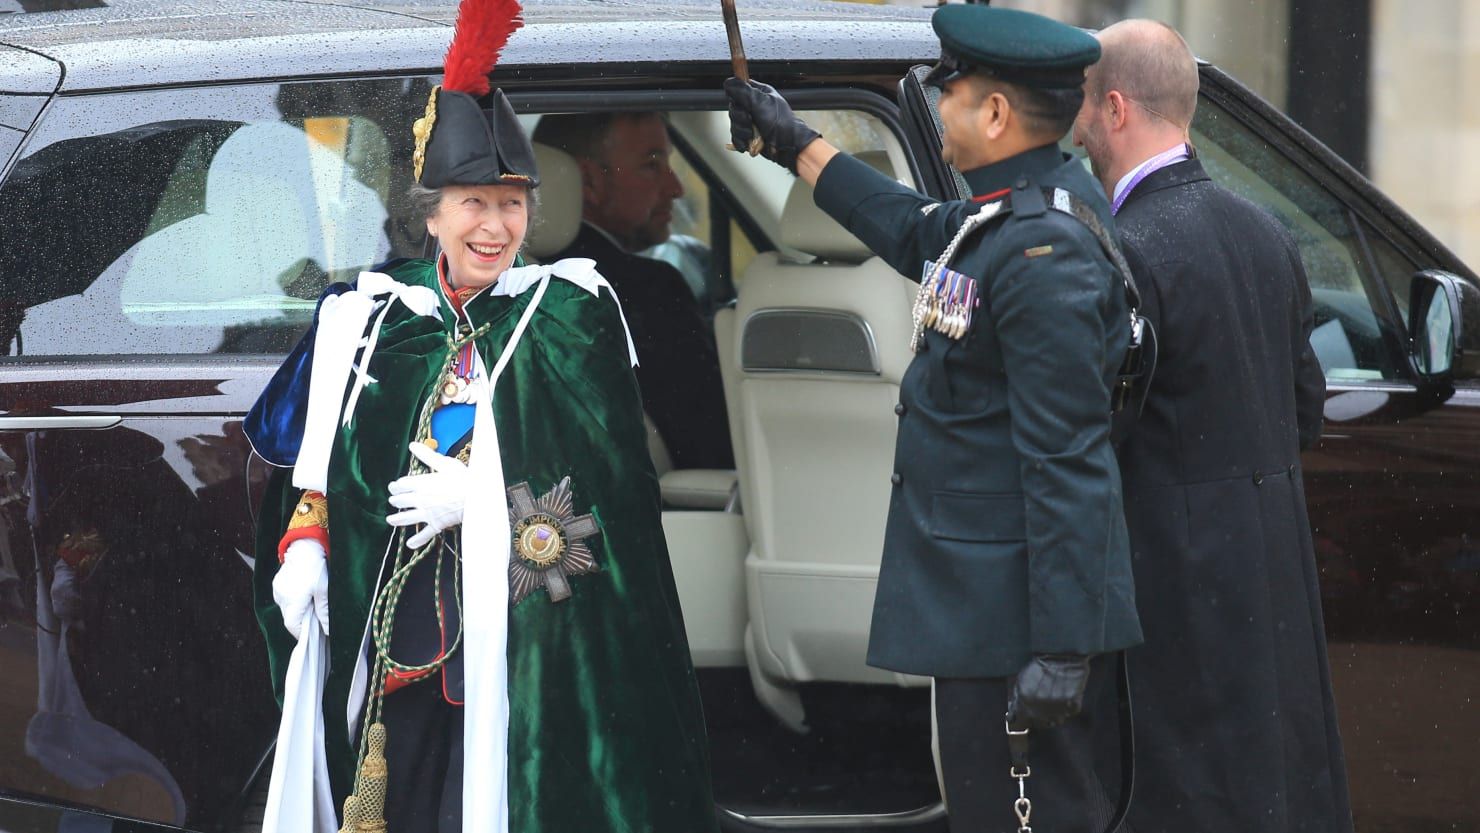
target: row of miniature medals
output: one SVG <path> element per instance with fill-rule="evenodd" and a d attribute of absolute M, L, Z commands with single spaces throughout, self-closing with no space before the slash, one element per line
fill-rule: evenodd
<path fill-rule="evenodd" d="M 451 404 L 471 404 L 473 395 L 471 387 L 473 352 L 473 343 L 469 341 L 461 346 L 451 367 L 445 375 L 439 394 L 440 404 L 444 406 Z"/>
<path fill-rule="evenodd" d="M 912 339 L 912 349 L 917 349 L 925 328 L 932 329 L 951 339 L 960 340 L 970 330 L 975 310 L 980 304 L 977 280 L 932 261 L 926 261 L 923 269 L 921 285 L 916 298 L 912 315 L 915 327 Z"/>

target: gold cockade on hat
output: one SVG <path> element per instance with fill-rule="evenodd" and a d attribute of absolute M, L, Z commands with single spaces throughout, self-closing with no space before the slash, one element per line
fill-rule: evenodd
<path fill-rule="evenodd" d="M 415 181 L 420 182 L 428 144 L 436 119 L 436 106 L 437 96 L 442 86 L 438 85 L 431 88 L 423 116 L 414 122 L 412 129 L 415 140 L 415 144 L 412 158 Z"/>

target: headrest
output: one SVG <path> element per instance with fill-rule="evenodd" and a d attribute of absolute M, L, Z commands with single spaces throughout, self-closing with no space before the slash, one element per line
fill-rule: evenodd
<path fill-rule="evenodd" d="M 573 157 L 558 149 L 539 143 L 533 143 L 536 164 L 540 173 L 539 202 L 533 226 L 526 234 L 526 252 L 540 262 L 548 261 L 571 244 L 579 233 L 582 215 L 582 181 L 579 168 Z"/>
<path fill-rule="evenodd" d="M 827 261 L 850 263 L 861 263 L 873 256 L 869 248 L 815 205 L 812 187 L 799 177 L 794 183 L 782 212 L 780 224 L 783 246 L 799 250 Z M 890 177 L 894 177 L 887 153 L 882 150 L 857 154 L 857 158 Z"/>

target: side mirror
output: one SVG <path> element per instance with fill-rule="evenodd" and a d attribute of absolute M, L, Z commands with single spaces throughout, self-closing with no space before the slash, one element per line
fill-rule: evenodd
<path fill-rule="evenodd" d="M 1411 347 L 1414 368 L 1420 381 L 1431 390 L 1450 389 L 1455 379 L 1480 377 L 1480 288 L 1451 273 L 1426 269 L 1414 275 L 1411 282 L 1409 311 Z"/>

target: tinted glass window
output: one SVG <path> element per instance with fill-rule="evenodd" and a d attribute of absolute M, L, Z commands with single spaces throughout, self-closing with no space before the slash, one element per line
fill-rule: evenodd
<path fill-rule="evenodd" d="M 688 153 L 674 152 L 670 163 L 685 192 L 674 203 L 670 239 L 643 253 L 669 262 L 682 271 L 707 315 L 735 300 L 737 283 L 758 252 L 757 242 L 769 249 L 765 242 L 752 240 L 741 224 L 727 215 L 727 210 L 715 211 L 715 189 L 724 187 L 704 174 L 700 145 L 715 142 L 714 130 L 729 130 L 725 114 L 689 112 L 669 115 L 673 130 Z M 889 157 L 890 149 L 899 147 L 889 130 L 877 117 L 854 110 L 807 110 L 798 114 L 830 138 L 833 144 L 847 153 Z M 789 176 L 774 177 L 781 170 L 773 165 L 760 169 L 773 176 L 758 177 L 756 167 L 746 165 L 747 185 L 761 189 L 764 196 L 743 206 L 752 217 L 776 210 L 775 222 L 781 222 L 779 213 L 795 179 Z M 728 276 L 722 273 L 714 259 L 728 254 Z M 728 246 L 728 252 L 714 249 L 721 237 Z"/>
<path fill-rule="evenodd" d="M 13 242 L 0 250 L 0 301 L 15 313 L 0 321 L 8 356 L 252 353 L 285 353 L 308 324 L 318 292 L 330 281 L 346 279 L 390 257 L 420 253 L 422 226 L 409 218 L 404 196 L 410 173 L 392 160 L 409 158 L 410 123 L 425 100 L 425 82 L 416 80 L 302 83 L 80 97 L 58 101 L 0 191 L 0 224 Z"/>
<path fill-rule="evenodd" d="M 1384 285 L 1367 279 L 1378 267 L 1373 250 L 1381 249 L 1390 261 L 1397 256 L 1384 240 L 1375 236 L 1334 195 L 1223 110 L 1205 99 L 1200 104 L 1191 134 L 1207 172 L 1221 184 L 1270 210 L 1293 234 L 1301 255 L 1313 296 L 1316 326 L 1311 340 L 1329 382 L 1393 379 L 1404 374 L 1392 351 L 1391 324 L 1384 313 Z"/>
<path fill-rule="evenodd" d="M 1368 226 L 1364 226 L 1378 273 L 1386 282 L 1398 312 L 1406 327 L 1409 317 L 1409 298 L 1412 276 L 1423 267 L 1402 253 L 1384 237 L 1378 234 Z"/>
<path fill-rule="evenodd" d="M 710 209 L 710 186 L 693 164 L 675 148 L 667 161 L 684 192 L 673 201 L 669 239 L 645 250 L 641 254 L 668 262 L 681 272 L 700 306 L 706 313 L 712 316 L 712 310 L 733 298 L 733 288 L 720 281 L 712 256 L 715 237 Z"/>
<path fill-rule="evenodd" d="M 19 144 L 24 134 L 20 131 L 5 127 L 0 125 L 0 168 L 14 151 Z"/>

